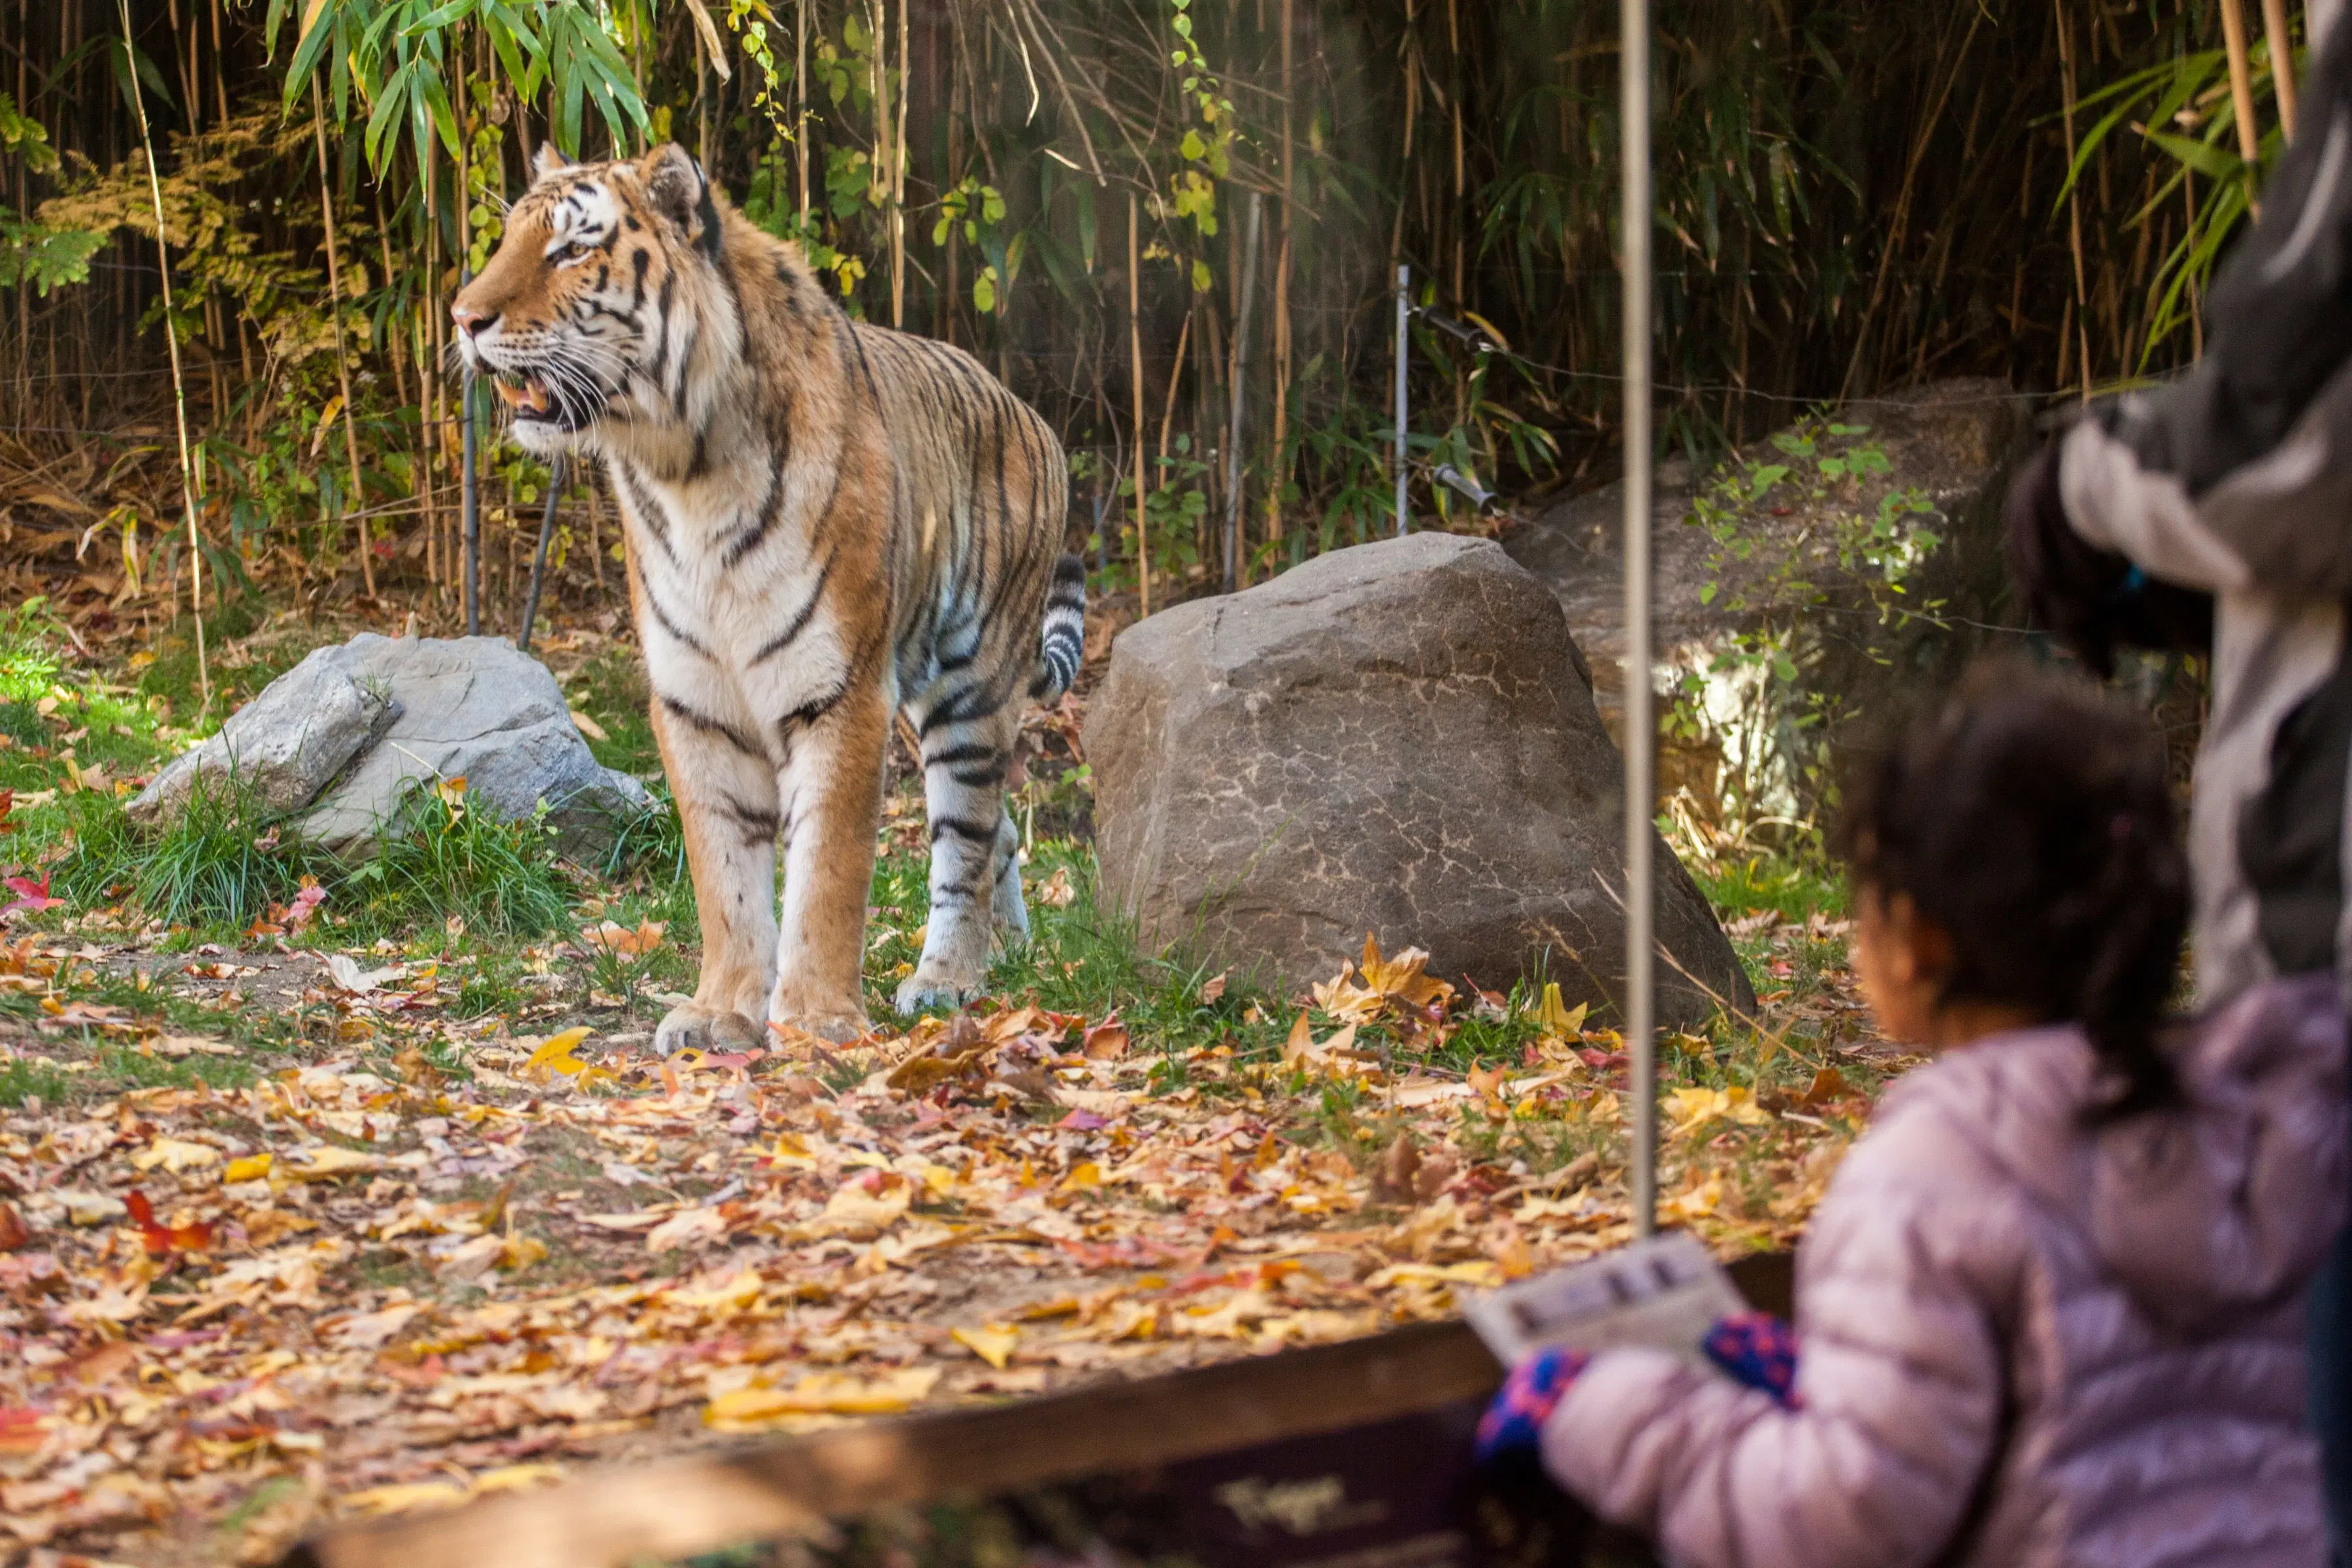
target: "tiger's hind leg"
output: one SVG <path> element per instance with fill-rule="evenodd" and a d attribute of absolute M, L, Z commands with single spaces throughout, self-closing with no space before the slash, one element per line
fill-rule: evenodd
<path fill-rule="evenodd" d="M 992 942 L 996 896 L 1007 875 L 1013 880 L 1011 906 L 1003 916 L 1026 921 L 1019 900 L 1017 858 L 1005 851 L 1018 843 L 1003 805 L 1004 785 L 1017 734 L 1018 710 L 1007 696 L 976 713 L 969 710 L 986 702 L 987 693 L 968 688 L 944 695 L 916 721 L 922 749 L 930 847 L 929 923 L 924 946 L 915 972 L 900 986 L 894 1000 L 901 1015 L 960 1005 L 983 989 Z"/>

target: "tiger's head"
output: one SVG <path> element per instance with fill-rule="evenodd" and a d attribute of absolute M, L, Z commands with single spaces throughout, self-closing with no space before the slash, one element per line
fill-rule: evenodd
<path fill-rule="evenodd" d="M 537 156 L 533 185 L 508 212 L 501 243 L 482 271 L 451 302 L 458 350 L 466 367 L 491 380 L 510 412 L 518 442 L 540 455 L 606 444 L 632 426 L 650 437 L 662 427 L 699 422 L 708 410 L 694 405 L 720 395 L 709 361 L 739 348 L 740 324 L 725 287 L 722 209 L 698 163 L 680 147 L 667 143 L 635 160 L 572 164 L 545 147 Z"/>

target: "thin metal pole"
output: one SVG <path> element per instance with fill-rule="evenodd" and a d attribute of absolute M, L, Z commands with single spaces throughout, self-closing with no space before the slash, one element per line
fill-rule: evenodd
<path fill-rule="evenodd" d="M 1624 997 L 1626 1037 L 1632 1059 L 1632 1202 L 1637 1235 L 1654 1234 L 1656 1221 L 1657 1062 L 1654 1023 L 1653 963 L 1654 738 L 1651 679 L 1652 586 L 1651 122 L 1648 0 L 1621 0 L 1621 88 L 1623 278 L 1625 663 L 1623 672 L 1627 951 Z"/>
<path fill-rule="evenodd" d="M 1394 501 L 1395 532 L 1401 536 L 1409 531 L 1407 506 L 1407 380 L 1410 267 L 1401 263 L 1397 271 L 1395 367 L 1394 372 Z"/>
<path fill-rule="evenodd" d="M 541 595 L 548 552 L 561 495 L 568 481 L 568 464 L 566 456 L 559 453 L 554 458 L 534 555 L 529 590 L 516 641 L 519 651 L 529 652 L 537 613 Z"/>
<path fill-rule="evenodd" d="M 1240 536 L 1244 465 L 1242 460 L 1246 378 L 1249 366 L 1250 329 L 1263 200 L 1261 194 L 1252 192 L 1249 204 L 1231 386 L 1230 428 L 1227 447 L 1227 508 L 1223 542 L 1223 589 L 1229 594 L 1238 587 Z"/>
<path fill-rule="evenodd" d="M 480 524 L 475 374 L 469 368 L 461 376 L 461 398 L 463 406 L 461 495 L 464 552 L 464 598 L 467 636 L 480 636 L 479 581 L 480 577 Z"/>

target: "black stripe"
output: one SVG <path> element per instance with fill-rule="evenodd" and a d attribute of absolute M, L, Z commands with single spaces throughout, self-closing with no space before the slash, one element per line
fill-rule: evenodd
<path fill-rule="evenodd" d="M 780 517 L 786 489 L 782 470 L 771 468 L 770 488 L 753 524 L 730 541 L 722 552 L 722 569 L 732 570 L 747 555 L 765 540 Z M 698 455 L 700 449 L 700 439 L 698 436 Z"/>
<path fill-rule="evenodd" d="M 828 556 L 806 601 L 782 632 L 763 646 L 748 663 L 755 666 L 784 649 L 806 628 L 823 598 L 833 559 Z"/>
<path fill-rule="evenodd" d="M 721 795 L 726 810 L 743 830 L 745 843 L 750 846 L 773 842 L 779 834 L 780 821 L 776 813 L 750 806 L 730 795 Z"/>
<path fill-rule="evenodd" d="M 942 724 L 970 722 L 993 715 L 1003 706 L 1004 696 L 977 683 L 962 689 L 926 714 L 918 726 L 918 737 L 925 737 Z"/>
<path fill-rule="evenodd" d="M 980 826 L 954 817 L 943 817 L 930 822 L 929 837 L 935 844 L 943 835 L 951 833 L 970 842 L 992 846 L 997 834 L 994 826 Z"/>
<path fill-rule="evenodd" d="M 714 658 L 707 646 L 677 624 L 663 605 L 640 570 L 638 570 L 638 584 L 644 601 L 655 622 L 665 633 L 694 653 L 708 660 Z"/>
<path fill-rule="evenodd" d="M 797 730 L 812 725 L 831 712 L 847 694 L 849 684 L 845 679 L 840 686 L 824 697 L 813 700 L 786 714 L 778 721 L 779 731 L 789 744 Z"/>
<path fill-rule="evenodd" d="M 950 776 L 953 783 L 965 788 L 994 788 L 1003 785 L 1010 767 L 1002 759 L 991 765 L 978 770 L 960 770 L 950 772 Z"/>
<path fill-rule="evenodd" d="M 699 731 L 720 736 L 743 753 L 765 762 L 773 760 L 740 730 L 731 723 L 700 713 L 668 695 L 661 695 L 659 700 L 665 709 L 675 717 Z"/>
<path fill-rule="evenodd" d="M 624 480 L 647 530 L 666 558 L 675 566 L 677 563 L 676 550 L 668 536 L 669 521 L 667 511 L 646 488 L 642 478 L 632 464 L 618 464 Z"/>
<path fill-rule="evenodd" d="M 671 314 L 676 279 L 676 272 L 666 272 L 662 286 L 656 311 L 658 329 L 657 350 L 653 362 L 646 372 L 657 389 L 663 386 L 669 349 Z"/>
<path fill-rule="evenodd" d="M 1000 755 L 999 748 L 984 742 L 967 742 L 950 746 L 940 752 L 924 756 L 922 760 L 925 768 L 992 760 Z"/>

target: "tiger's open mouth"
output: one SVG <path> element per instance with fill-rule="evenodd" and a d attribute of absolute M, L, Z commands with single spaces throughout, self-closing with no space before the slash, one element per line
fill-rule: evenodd
<path fill-rule="evenodd" d="M 554 418 L 559 412 L 556 397 L 547 382 L 539 377 L 516 375 L 501 373 L 494 378 L 498 395 L 513 410 L 518 418 Z"/>

